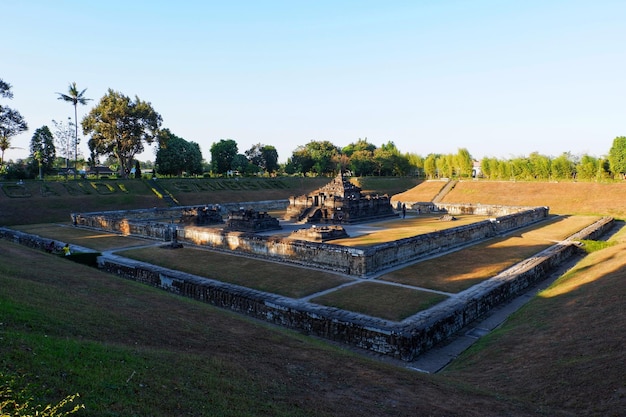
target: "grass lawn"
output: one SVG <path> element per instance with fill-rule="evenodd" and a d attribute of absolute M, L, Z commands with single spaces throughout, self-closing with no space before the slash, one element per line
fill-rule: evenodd
<path fill-rule="evenodd" d="M 394 321 L 400 321 L 443 300 L 448 297 L 443 295 L 373 282 L 365 282 L 342 288 L 311 300 L 312 302 Z"/>
<path fill-rule="evenodd" d="M 623 302 L 626 298 L 626 230 L 622 227 L 620 232 L 612 237 L 609 245 L 589 255 L 518 311 L 500 328 L 480 340 L 450 365 L 442 374 L 448 377 L 459 378 L 484 390 L 522 399 L 536 401 L 537 411 L 545 415 L 551 415 L 550 409 L 569 410 L 572 416 L 622 416 L 626 407 L 626 380 L 623 375 L 626 361 L 626 316 Z"/>
<path fill-rule="evenodd" d="M 382 222 L 368 223 L 373 228 L 381 228 L 379 230 L 353 237 L 333 240 L 329 243 L 346 246 L 355 247 L 362 247 L 371 246 L 440 230 L 444 230 L 478 222 L 487 219 L 487 216 L 460 215 L 454 217 L 458 220 L 452 221 L 446 221 L 438 220 L 443 216 L 440 214 L 436 215 L 423 215 L 415 216 L 409 215 L 404 219 L 395 219 Z"/>
<path fill-rule="evenodd" d="M 521 261 L 547 248 L 578 231 L 598 219 L 593 216 L 572 216 L 568 217 L 554 217 L 547 223 L 532 226 L 515 232 L 511 235 L 494 239 L 454 252 L 414 264 L 383 275 L 380 279 L 414 286 L 454 293 L 459 292 L 495 275 Z"/>
<path fill-rule="evenodd" d="M 626 297 L 626 231 L 610 238 L 618 243 L 591 254 L 548 289 L 537 296 L 496 331 L 484 337 L 439 375 L 425 375 L 363 358 L 320 341 L 97 271 L 76 263 L 0 240 L 0 389 L 8 385 L 25 393 L 36 404 L 47 404 L 77 392 L 87 408 L 76 415 L 91 416 L 366 416 L 499 416 L 522 417 L 621 416 L 626 408 L 626 386 L 622 364 L 626 363 L 626 317 L 623 302 Z M 625 216 L 623 184 L 490 183 L 475 180 L 455 188 L 447 197 L 452 200 L 500 204 L 547 205 L 556 213 L 586 213 Z M 69 212 L 79 210 L 153 207 L 154 198 L 128 200 L 134 192 L 75 196 L 62 189 L 45 197 L 36 189 L 26 198 L 9 197 L 0 193 L 0 221 L 1 225 L 69 221 Z M 535 235 L 535 246 L 563 238 L 570 226 L 555 222 L 555 230 Z M 205 202 L 216 193 L 187 194 L 190 201 Z M 523 250 L 529 230 L 511 236 Z M 494 256 L 511 248 L 483 249 Z M 486 263 L 468 264 L 480 272 Z M 421 275 L 419 268 L 406 276 Z M 252 200 L 248 194 L 235 201 Z M 432 266 L 428 274 L 440 272 Z M 455 265 L 451 258 L 446 267 Z"/>
<path fill-rule="evenodd" d="M 502 400 L 490 393 L 478 391 L 464 384 L 417 373 L 364 358 L 315 339 L 120 278 L 53 256 L 5 241 L 0 242 L 0 338 L 0 384 L 7 384 L 31 397 L 33 404 L 55 403 L 69 394 L 80 393 L 78 401 L 86 406 L 77 416 L 215 416 L 236 417 L 253 416 L 290 417 L 451 415 L 451 410 L 464 410 L 465 416 L 506 415 L 515 417 L 528 416 L 533 405 Z"/>
<path fill-rule="evenodd" d="M 137 246 L 153 243 L 152 241 L 109 233 L 72 227 L 70 223 L 65 224 L 40 224 L 16 226 L 12 227 L 13 229 L 36 235 L 69 243 L 100 251 L 110 250 L 115 248 Z"/>
<path fill-rule="evenodd" d="M 201 276 L 293 298 L 299 298 L 349 282 L 348 278 L 328 272 L 303 268 L 230 254 L 186 247 L 174 250 L 167 250 L 154 247 L 122 251 L 120 255 L 172 269 L 179 270 Z"/>

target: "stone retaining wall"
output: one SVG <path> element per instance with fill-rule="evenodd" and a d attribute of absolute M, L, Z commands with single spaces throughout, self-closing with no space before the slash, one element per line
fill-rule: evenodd
<path fill-rule="evenodd" d="M 431 308 L 421 312 L 398 323 L 304 302 L 186 274 L 118 257 L 106 256 L 101 258 L 100 267 L 109 272 L 175 293 L 219 306 L 276 324 L 406 361 L 410 361 L 490 311 L 494 307 L 521 293 L 532 285 L 546 278 L 553 269 L 579 251 L 576 240 L 584 238 L 595 239 L 613 226 L 613 219 L 605 218 L 568 239 L 465 291 L 451 297 Z"/>
<path fill-rule="evenodd" d="M 569 238 L 497 275 L 432 307 L 398 323 L 304 302 L 216 281 L 112 255 L 100 256 L 98 262 L 99 268 L 110 273 L 184 296 L 242 313 L 253 317 L 318 336 L 403 360 L 410 361 L 436 344 L 446 339 L 499 304 L 521 293 L 531 285 L 546 278 L 550 271 L 577 252 L 577 240 L 598 238 L 613 226 L 613 218 L 604 218 Z M 0 238 L 43 250 L 50 240 L 0 227 Z"/>
<path fill-rule="evenodd" d="M 327 243 L 305 241 L 204 227 L 186 226 L 174 223 L 160 222 L 149 217 L 151 212 L 155 219 L 173 217 L 189 207 L 95 213 L 73 214 L 74 223 L 80 226 L 90 227 L 169 241 L 175 229 L 178 242 L 204 246 L 217 250 L 229 251 L 312 267 L 362 277 L 368 277 L 388 268 L 412 262 L 418 259 L 531 224 L 547 218 L 549 211 L 547 207 L 516 207 L 507 209 L 502 206 L 442 205 L 440 211 L 448 213 L 499 213 L 500 217 L 467 225 L 416 236 L 361 249 Z M 259 202 L 256 207 L 267 207 L 268 202 Z M 232 203 L 246 207 L 252 203 Z M 224 211 L 229 205 L 221 205 Z"/>

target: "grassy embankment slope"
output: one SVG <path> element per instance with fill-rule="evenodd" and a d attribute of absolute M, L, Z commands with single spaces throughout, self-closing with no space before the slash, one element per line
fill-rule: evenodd
<path fill-rule="evenodd" d="M 368 360 L 297 334 L 263 325 L 212 307 L 173 296 L 44 254 L 0 241 L 0 370 L 6 377 L 19 376 L 34 384 L 31 391 L 42 404 L 77 391 L 88 408 L 79 415 L 186 415 L 359 416 L 363 415 L 396 416 L 540 416 L 621 415 L 626 407 L 626 387 L 623 374 L 626 315 L 622 307 L 626 291 L 626 236 L 622 231 L 611 238 L 614 245 L 595 252 L 510 319 L 500 330 L 487 336 L 440 375 L 423 375 Z M 624 218 L 624 188 L 621 184 L 607 185 L 599 195 L 595 183 L 571 188 L 577 195 L 564 194 L 546 183 L 545 201 L 535 203 L 542 184 L 515 184 L 515 189 L 503 188 L 503 183 L 461 182 L 444 200 L 497 204 L 549 205 L 553 212 L 565 214 L 611 214 Z M 0 210 L 10 209 L 2 196 Z"/>

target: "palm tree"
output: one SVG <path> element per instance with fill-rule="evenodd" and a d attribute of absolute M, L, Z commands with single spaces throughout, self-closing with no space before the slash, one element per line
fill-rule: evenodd
<path fill-rule="evenodd" d="M 75 82 L 73 82 L 69 85 L 68 94 L 58 93 L 59 97 L 57 99 L 72 103 L 74 107 L 75 111 L 75 156 L 74 173 L 74 177 L 76 180 L 77 170 L 77 153 L 78 135 L 77 112 L 77 105 L 80 104 L 85 105 L 90 99 L 84 97 L 85 89 L 79 92 Z"/>

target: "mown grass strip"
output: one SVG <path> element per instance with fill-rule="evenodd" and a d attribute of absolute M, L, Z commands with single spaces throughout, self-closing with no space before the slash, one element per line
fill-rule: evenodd
<path fill-rule="evenodd" d="M 327 272 L 308 269 L 229 254 L 185 247 L 180 249 L 172 250 L 151 247 L 135 249 L 119 252 L 123 256 L 161 266 L 221 281 L 294 298 L 300 298 L 318 292 L 332 288 L 348 281 L 347 278 Z"/>
<path fill-rule="evenodd" d="M 492 239 L 470 247 L 396 270 L 382 276 L 382 280 L 395 282 L 418 287 L 422 287 L 455 293 L 466 289 L 484 280 L 492 277 L 509 267 L 551 246 L 585 227 L 598 218 L 593 216 L 573 216 L 569 217 L 554 217 L 549 222 L 521 229 L 508 236 Z"/>
<path fill-rule="evenodd" d="M 395 321 L 400 321 L 440 302 L 447 298 L 443 295 L 410 289 L 402 287 L 371 282 L 364 282 L 339 289 L 311 300 L 311 302 L 377 317 Z"/>

